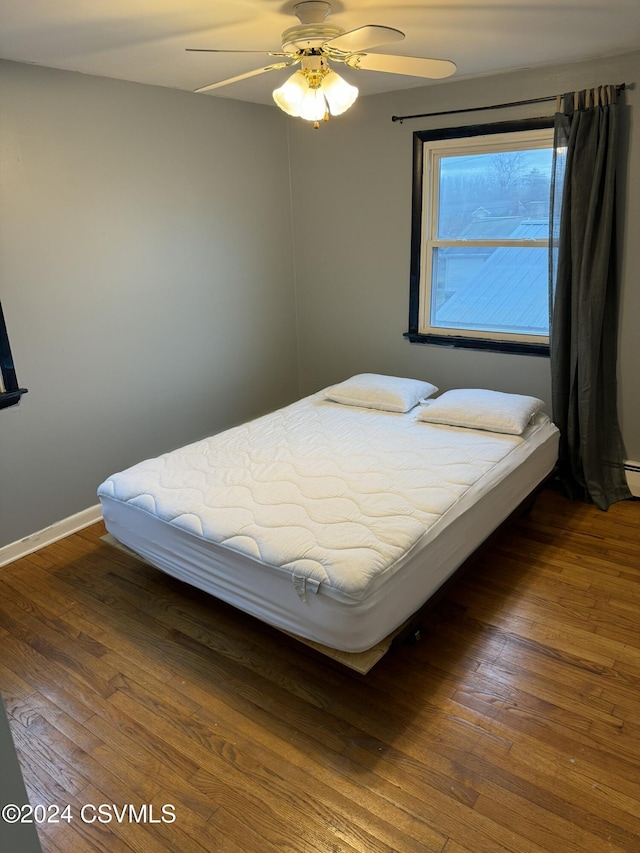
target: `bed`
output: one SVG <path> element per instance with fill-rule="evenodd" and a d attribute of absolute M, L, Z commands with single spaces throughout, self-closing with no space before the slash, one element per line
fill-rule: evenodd
<path fill-rule="evenodd" d="M 97 490 L 109 536 L 151 565 L 303 640 L 353 655 L 366 651 L 391 635 L 439 589 L 495 529 L 551 474 L 557 458 L 558 432 L 536 398 L 478 389 L 458 389 L 435 396 L 438 389 L 426 381 L 372 374 L 360 374 L 260 418 L 138 464 L 106 479 Z"/>

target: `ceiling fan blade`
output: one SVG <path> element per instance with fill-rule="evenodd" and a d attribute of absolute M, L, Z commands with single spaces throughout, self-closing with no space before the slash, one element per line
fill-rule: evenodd
<path fill-rule="evenodd" d="M 329 41 L 323 46 L 349 53 L 359 53 L 381 45 L 404 39 L 406 35 L 399 30 L 385 26 L 371 25 L 366 25 L 347 32 Z"/>
<path fill-rule="evenodd" d="M 238 50 L 216 49 L 185 48 L 185 52 L 195 52 L 218 53 L 245 54 L 259 54 L 267 56 L 288 56 L 289 54 L 281 52 L 274 52 L 262 50 Z"/>
<path fill-rule="evenodd" d="M 433 79 L 438 79 L 450 76 L 456 71 L 456 64 L 448 60 L 434 59 L 396 55 L 372 54 L 360 54 L 352 56 L 347 59 L 347 65 L 360 69 Z"/>
<path fill-rule="evenodd" d="M 203 93 L 246 79 L 259 75 L 263 73 L 284 68 L 296 64 L 296 62 L 286 62 L 278 63 L 268 66 L 256 69 L 234 77 L 226 79 L 222 81 L 204 86 L 193 91 L 196 93 Z"/>

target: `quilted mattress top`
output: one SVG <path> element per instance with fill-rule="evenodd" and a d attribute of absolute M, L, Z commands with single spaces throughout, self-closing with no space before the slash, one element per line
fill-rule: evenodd
<path fill-rule="evenodd" d="M 134 466 L 105 480 L 97 495 L 130 504 L 192 534 L 281 569 L 313 585 L 328 585 L 348 596 L 361 597 L 375 578 L 394 569 L 395 565 L 458 500 L 472 486 L 524 441 L 524 437 L 427 424 L 416 420 L 416 411 L 403 414 L 375 411 L 326 401 L 322 395 L 314 395 L 263 417 Z"/>

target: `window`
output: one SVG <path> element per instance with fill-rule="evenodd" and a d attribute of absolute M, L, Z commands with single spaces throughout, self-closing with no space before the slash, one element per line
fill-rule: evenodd
<path fill-rule="evenodd" d="M 553 118 L 414 133 L 414 163 L 410 319 L 407 336 L 411 341 L 544 355 L 548 355 L 548 294 L 550 185 L 553 161 Z"/>

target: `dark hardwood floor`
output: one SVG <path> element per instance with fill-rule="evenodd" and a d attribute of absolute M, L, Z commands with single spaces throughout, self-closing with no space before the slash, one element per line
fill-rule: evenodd
<path fill-rule="evenodd" d="M 640 501 L 623 502 L 604 513 L 545 489 L 531 513 L 505 532 L 429 615 L 421 643 L 394 648 L 367 676 L 357 675 L 249 617 L 101 543 L 102 525 L 95 525 L 0 570 L 0 684 L 31 804 L 70 806 L 66 820 L 38 825 L 44 853 L 159 851 L 222 853 L 337 853 L 397 851 L 404 853 L 638 853 L 640 849 Z"/>

